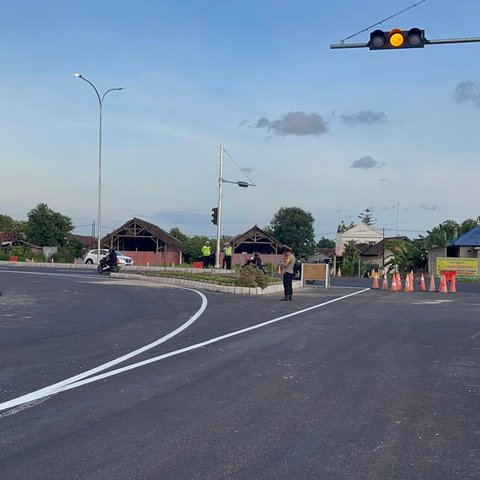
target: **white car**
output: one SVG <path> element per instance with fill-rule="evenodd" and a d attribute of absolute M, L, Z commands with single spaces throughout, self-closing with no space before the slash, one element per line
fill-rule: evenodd
<path fill-rule="evenodd" d="M 98 263 L 98 249 L 94 249 L 89 251 L 85 258 L 85 264 L 91 264 Z M 118 261 L 121 266 L 128 266 L 134 263 L 132 258 L 123 254 L 122 252 L 116 251 Z M 100 249 L 100 259 L 108 255 L 109 251 L 108 249 Z"/>

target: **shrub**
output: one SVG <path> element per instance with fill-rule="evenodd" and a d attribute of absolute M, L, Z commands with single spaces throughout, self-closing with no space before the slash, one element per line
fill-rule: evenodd
<path fill-rule="evenodd" d="M 251 288 L 260 287 L 263 289 L 268 286 L 268 279 L 266 275 L 260 270 L 256 268 L 252 265 L 247 265 L 249 266 L 244 267 L 240 273 L 238 280 L 236 282 L 236 286 L 249 287 Z"/>

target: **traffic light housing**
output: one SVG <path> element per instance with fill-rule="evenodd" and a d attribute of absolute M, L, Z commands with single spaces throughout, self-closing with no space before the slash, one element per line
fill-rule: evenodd
<path fill-rule="evenodd" d="M 212 217 L 211 221 L 214 225 L 218 225 L 218 207 L 214 207 L 213 209 L 212 207 Z"/>
<path fill-rule="evenodd" d="M 425 35 L 425 31 L 415 27 L 407 31 L 407 30 L 394 29 L 390 31 L 374 30 L 376 31 L 370 33 L 370 40 L 368 43 L 369 50 L 401 49 L 408 48 L 423 48 L 427 42 Z"/>

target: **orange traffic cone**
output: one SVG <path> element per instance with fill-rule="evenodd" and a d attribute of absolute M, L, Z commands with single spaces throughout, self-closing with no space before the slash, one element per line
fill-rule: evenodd
<path fill-rule="evenodd" d="M 410 286 L 410 276 L 408 273 L 405 278 L 405 283 L 404 292 L 409 292 L 411 291 Z"/>
<path fill-rule="evenodd" d="M 385 271 L 383 278 L 382 289 L 388 290 L 388 277 L 386 272 Z"/>
<path fill-rule="evenodd" d="M 277 273 L 280 274 L 282 273 L 281 267 L 282 266 L 278 265 Z"/>
<path fill-rule="evenodd" d="M 398 291 L 397 286 L 396 274 L 394 274 L 392 275 L 391 292 L 396 292 Z"/>
<path fill-rule="evenodd" d="M 377 272 L 375 271 L 372 272 L 373 276 L 373 282 L 372 289 L 379 289 L 378 276 Z"/>
<path fill-rule="evenodd" d="M 342 276 L 341 273 L 341 268 L 340 267 L 338 268 L 337 277 L 341 277 Z"/>
<path fill-rule="evenodd" d="M 451 279 L 450 288 L 449 292 L 452 293 L 456 293 L 456 275 L 452 275 Z"/>
<path fill-rule="evenodd" d="M 401 277 L 399 273 L 396 274 L 397 278 L 397 291 L 402 291 L 403 285 L 402 286 L 402 281 Z"/>
<path fill-rule="evenodd" d="M 436 277 L 432 274 L 430 278 L 429 292 L 436 292 L 435 278 Z"/>
<path fill-rule="evenodd" d="M 420 291 L 426 291 L 425 279 L 423 273 L 422 273 L 420 281 Z"/>
<path fill-rule="evenodd" d="M 413 269 L 410 273 L 410 290 L 411 292 L 415 291 L 414 284 L 414 276 Z"/>
<path fill-rule="evenodd" d="M 440 287 L 439 292 L 442 293 L 448 293 L 446 278 L 444 274 L 442 274 L 441 277 L 440 283 Z"/>

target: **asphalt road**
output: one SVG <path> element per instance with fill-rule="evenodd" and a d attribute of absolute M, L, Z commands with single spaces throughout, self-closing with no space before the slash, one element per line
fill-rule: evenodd
<path fill-rule="evenodd" d="M 457 285 L 459 294 L 419 293 L 405 294 L 366 290 L 369 280 L 337 279 L 329 291 L 315 285 L 295 293 L 293 302 L 278 302 L 279 296 L 235 296 L 153 285 L 99 276 L 91 272 L 0 268 L 0 476 L 1 480 L 28 479 L 210 479 L 443 480 L 480 478 L 480 294 L 478 285 Z"/>

